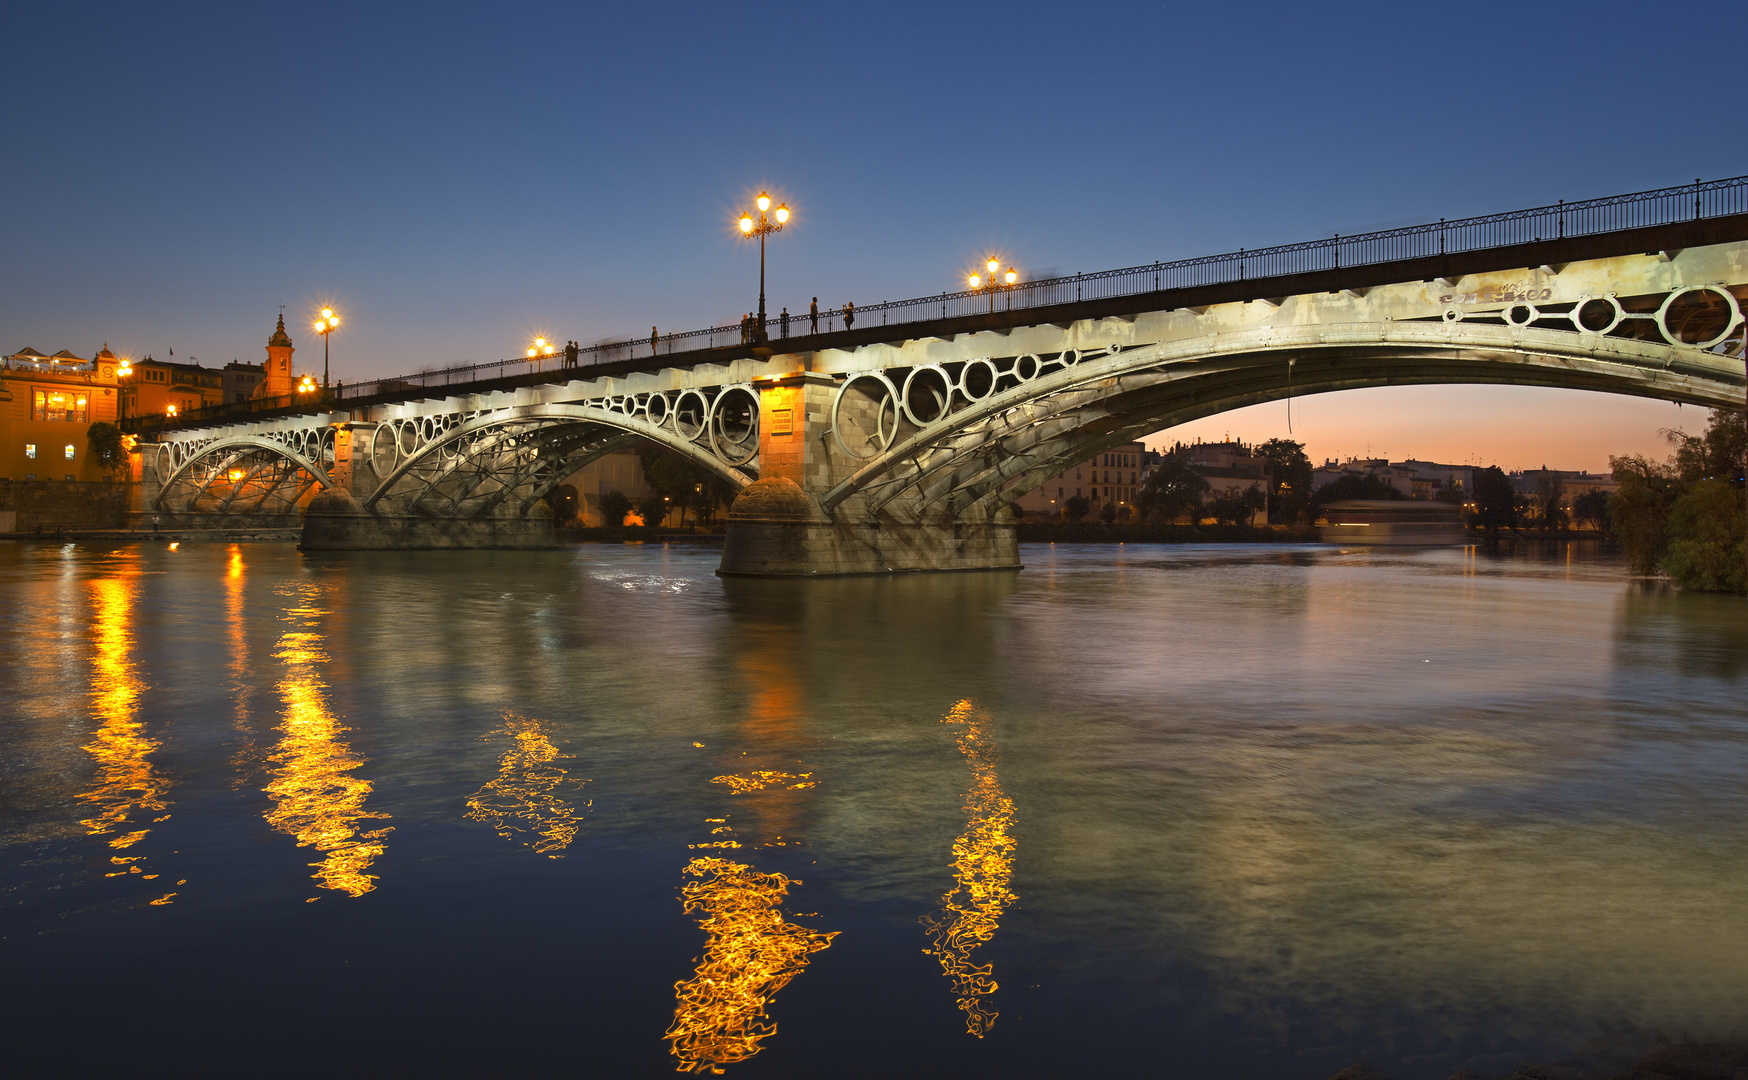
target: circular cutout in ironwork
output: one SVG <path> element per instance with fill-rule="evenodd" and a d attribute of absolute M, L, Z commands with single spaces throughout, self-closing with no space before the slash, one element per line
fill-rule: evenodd
<path fill-rule="evenodd" d="M 1657 314 L 1657 323 L 1666 341 L 1672 344 L 1709 349 L 1725 341 L 1742 316 L 1734 296 L 1717 285 L 1683 287 L 1669 294 Z"/>
<path fill-rule="evenodd" d="M 1447 323 L 1454 323 L 1462 320 L 1462 313 L 1454 309 L 1446 309 L 1443 313 L 1443 321 Z"/>
<path fill-rule="evenodd" d="M 953 386 L 946 372 L 938 366 L 930 365 L 914 368 L 907 376 L 903 385 L 902 400 L 905 416 L 918 427 L 926 427 L 944 418 L 950 405 Z"/>
<path fill-rule="evenodd" d="M 710 409 L 709 401 L 697 389 L 688 389 L 681 392 L 675 400 L 673 411 L 674 418 L 673 425 L 676 432 L 689 441 L 697 441 L 704 434 L 709 417 Z"/>
<path fill-rule="evenodd" d="M 758 452 L 758 427 L 760 403 L 756 395 L 747 387 L 735 386 L 723 389 L 712 403 L 707 426 L 712 449 L 720 459 L 731 465 L 739 466 L 750 462 Z"/>
<path fill-rule="evenodd" d="M 833 437 L 842 453 L 853 459 L 869 460 L 888 450 L 896 438 L 899 422 L 898 390 L 884 374 L 877 372 L 864 372 L 849 376 L 840 386 L 834 400 L 831 417 Z M 858 414 L 849 418 L 851 439 L 845 440 L 846 423 L 844 404 L 852 389 L 856 388 Z M 857 387 L 862 383 L 873 383 L 873 390 Z"/>
<path fill-rule="evenodd" d="M 1624 310 L 1612 296 L 1584 298 L 1573 311 L 1571 316 L 1574 326 L 1581 332 L 1597 334 L 1608 334 L 1616 328 L 1624 317 Z"/>
<path fill-rule="evenodd" d="M 1011 373 L 1022 382 L 1030 382 L 1040 374 L 1041 365 L 1037 356 L 1033 354 L 1024 354 L 1015 359 L 1011 368 Z"/>
<path fill-rule="evenodd" d="M 667 398 L 663 395 L 658 393 L 649 395 L 644 402 L 643 409 L 645 417 L 652 425 L 663 426 L 671 412 Z"/>
<path fill-rule="evenodd" d="M 998 378 L 998 373 L 993 363 L 988 358 L 977 358 L 966 362 L 961 370 L 958 388 L 960 393 L 969 401 L 980 401 L 992 394 L 995 390 Z"/>
<path fill-rule="evenodd" d="M 1503 317 L 1507 323 L 1515 327 L 1524 327 L 1534 322 L 1539 316 L 1539 312 L 1533 305 L 1525 304 L 1516 304 L 1504 310 Z"/>

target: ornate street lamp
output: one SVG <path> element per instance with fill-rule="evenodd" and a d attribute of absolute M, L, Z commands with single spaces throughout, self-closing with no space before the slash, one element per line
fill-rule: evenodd
<path fill-rule="evenodd" d="M 300 395 L 314 393 L 317 388 L 313 375 L 305 374 L 301 379 L 295 391 Z"/>
<path fill-rule="evenodd" d="M 534 338 L 534 343 L 526 350 L 526 354 L 529 359 L 534 360 L 554 355 L 555 347 L 542 336 Z"/>
<path fill-rule="evenodd" d="M 757 234 L 760 242 L 760 283 L 757 320 L 754 330 L 755 343 L 764 344 L 768 339 L 766 332 L 765 271 L 765 238 L 768 234 L 781 231 L 789 218 L 789 211 L 785 204 L 779 204 L 774 211 L 775 222 L 766 219 L 766 212 L 772 203 L 767 192 L 761 192 L 756 200 L 758 218 L 756 224 L 751 214 L 743 213 L 739 223 L 742 234 L 749 237 Z"/>
<path fill-rule="evenodd" d="M 339 325 L 340 321 L 332 308 L 324 307 L 321 311 L 314 327 L 315 331 L 323 336 L 324 342 L 324 373 L 322 385 L 325 391 L 329 384 L 329 355 L 328 338 L 332 331 Z"/>
<path fill-rule="evenodd" d="M 130 359 L 123 357 L 119 362 L 116 372 L 118 383 L 118 410 L 117 419 L 118 425 L 124 422 L 127 403 L 127 389 L 121 381 L 131 378 L 133 371 Z"/>
<path fill-rule="evenodd" d="M 988 274 L 987 285 L 976 272 L 968 276 L 968 283 L 971 290 L 987 289 L 989 296 L 990 313 L 994 312 L 994 302 L 996 289 L 1002 284 L 1010 287 L 1016 283 L 1018 278 L 1017 272 L 1011 267 L 997 281 L 1001 262 L 992 256 L 986 263 Z"/>

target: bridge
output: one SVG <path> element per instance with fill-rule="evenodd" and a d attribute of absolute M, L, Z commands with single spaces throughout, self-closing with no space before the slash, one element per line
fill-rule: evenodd
<path fill-rule="evenodd" d="M 129 423 L 142 440 L 142 494 L 149 511 L 182 520 L 234 514 L 282 524 L 301 520 L 306 549 L 537 546 L 553 542 L 542 499 L 589 460 L 644 439 L 711 470 L 740 491 L 730 513 L 722 572 L 773 575 L 1018 567 L 1011 501 L 1073 463 L 1160 429 L 1246 405 L 1358 387 L 1450 383 L 1567 387 L 1734 409 L 1745 402 L 1743 301 L 1748 298 L 1748 176 L 1508 213 L 873 305 L 799 336 L 743 343 L 738 326 L 584 349 L 572 364 L 548 357 L 452 368 Z"/>

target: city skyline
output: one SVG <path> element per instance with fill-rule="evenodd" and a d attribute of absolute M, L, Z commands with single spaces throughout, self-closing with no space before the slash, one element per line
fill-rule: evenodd
<path fill-rule="evenodd" d="M 31 168 L 0 179 L 13 212 L 0 229 L 16 257 L 0 273 L 0 348 L 115 352 L 205 363 L 256 362 L 282 301 L 303 370 L 318 368 L 313 313 L 331 303 L 346 319 L 332 339 L 334 378 L 348 381 L 520 355 L 534 336 L 588 343 L 733 322 L 756 305 L 758 257 L 734 224 L 762 188 L 796 212 L 769 250 L 769 312 L 867 303 L 962 287 L 967 270 L 992 253 L 1030 278 L 1179 258 L 1748 173 L 1742 150 L 1715 138 L 1704 110 L 1680 110 L 1624 81 L 1594 85 L 1573 105 L 1566 79 L 1632 8 L 1564 5 L 1515 14 L 1509 30 L 1388 7 L 1338 22 L 1288 6 L 1263 6 L 1236 37 L 1218 12 L 1131 3 L 1075 12 L 1019 3 L 993 21 L 980 12 L 894 8 L 883 19 L 779 5 L 755 25 L 709 8 L 610 13 L 535 7 L 505 14 L 437 4 L 412 21 L 391 12 L 315 8 L 293 20 L 217 6 L 148 14 L 119 8 L 32 9 L 9 22 L 41 54 L 79 59 L 80 80 L 21 80 L 4 113 Z M 1704 425 L 1671 405 L 1574 392 L 1454 387 L 1351 392 L 1295 401 L 1294 425 L 1314 457 L 1347 455 L 1419 433 L 1411 454 L 1604 469 L 1608 453 L 1662 453 L 1662 428 Z M 1155 436 L 1170 441 L 1221 427 L 1285 436 L 1284 408 L 1262 406 Z M 1651 127 L 1679 154 L 1596 155 L 1621 130 Z M 746 49 L 767 50 L 793 78 L 746 78 Z M 1725 72 L 1686 66 L 1700 100 L 1727 96 Z M 1642 63 L 1680 65 L 1680 43 L 1650 38 Z M 1507 99 L 1467 88 L 1511 85 Z"/>

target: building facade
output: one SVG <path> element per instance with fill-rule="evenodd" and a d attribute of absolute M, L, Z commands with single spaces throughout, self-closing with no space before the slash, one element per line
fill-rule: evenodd
<path fill-rule="evenodd" d="M 120 360 L 105 347 L 89 361 L 63 350 L 51 356 L 28 348 L 0 360 L 0 479 L 56 481 L 99 481 L 113 479 L 90 452 L 86 433 L 93 422 L 117 422 L 119 401 L 117 381 Z"/>
<path fill-rule="evenodd" d="M 197 364 L 157 360 L 149 356 L 134 363 L 131 374 L 123 383 L 123 416 L 130 418 L 169 414 L 172 409 L 184 415 L 194 409 L 221 404 L 225 401 L 224 372 Z"/>
<path fill-rule="evenodd" d="M 1091 506 L 1090 516 L 1099 517 L 1107 505 L 1116 507 L 1119 513 L 1133 507 L 1143 479 L 1143 465 L 1148 453 L 1142 443 L 1137 441 L 1115 448 L 1065 470 L 1021 497 L 1015 505 L 1016 510 L 1029 517 L 1058 517 L 1069 498 L 1078 497 L 1087 498 Z"/>

